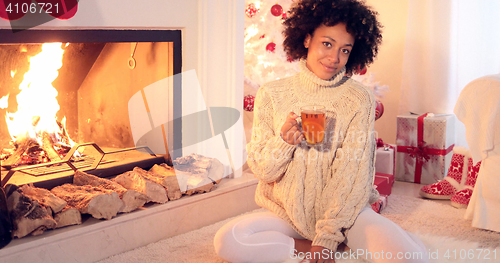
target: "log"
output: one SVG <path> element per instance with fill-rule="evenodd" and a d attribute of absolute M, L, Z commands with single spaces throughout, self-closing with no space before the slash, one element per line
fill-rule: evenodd
<path fill-rule="evenodd" d="M 123 202 L 119 197 L 118 193 L 112 191 L 87 185 L 81 186 L 77 186 L 70 184 L 66 184 L 56 187 L 51 190 L 53 194 L 63 199 L 71 206 L 76 208 L 83 214 L 89 214 L 98 219 L 108 219 L 108 220 L 117 215 L 118 211 L 122 208 Z"/>
<path fill-rule="evenodd" d="M 174 173 L 177 180 L 179 184 L 180 191 L 182 194 L 191 195 L 197 193 L 202 193 L 211 191 L 213 189 L 214 185 L 213 181 L 208 178 L 205 178 L 192 173 L 174 169 L 166 164 L 160 164 L 159 166 L 169 171 Z"/>
<path fill-rule="evenodd" d="M 198 154 L 191 154 L 186 156 L 178 158 L 173 162 L 176 171 L 182 171 L 187 172 L 192 174 L 196 174 L 202 177 L 206 177 L 210 179 L 217 184 L 220 182 L 224 175 L 224 165 L 220 161 L 215 158 L 206 157 Z"/>
<path fill-rule="evenodd" d="M 186 194 L 191 195 L 197 193 L 202 193 L 211 191 L 214 187 L 214 185 L 219 183 L 222 179 L 224 175 L 224 167 L 222 163 L 215 158 L 211 158 L 196 154 L 192 154 L 175 159 L 173 163 L 174 163 L 175 170 L 180 184 L 184 179 L 184 175 L 189 175 L 186 184 Z M 165 167 L 166 163 L 161 165 Z"/>
<path fill-rule="evenodd" d="M 47 226 L 43 225 L 39 227 L 29 234 L 31 234 L 33 236 L 41 235 L 42 234 L 48 229 Z"/>
<path fill-rule="evenodd" d="M 41 147 L 45 152 L 47 156 L 50 161 L 56 161 L 61 160 L 61 158 L 55 149 L 54 150 L 53 142 L 48 132 L 44 131 L 42 133 L 42 143 Z"/>
<path fill-rule="evenodd" d="M 107 179 L 101 178 L 94 175 L 89 174 L 80 171 L 76 171 L 73 178 L 73 184 L 80 186 L 87 185 L 114 191 L 117 192 L 124 205 L 118 212 L 129 212 L 133 211 L 142 206 L 148 201 L 148 197 L 144 194 L 138 191 L 131 189 L 132 190 L 127 189 L 118 183 L 114 181 Z"/>
<path fill-rule="evenodd" d="M 49 190 L 35 187 L 31 185 L 22 185 L 19 189 L 22 193 L 37 201 L 42 205 L 46 207 L 50 207 L 53 213 L 57 213 L 61 211 L 67 204 L 67 202 L 51 193 Z"/>
<path fill-rule="evenodd" d="M 175 200 L 179 199 L 182 195 L 175 171 L 173 168 L 165 164 L 165 166 L 162 166 L 155 164 L 149 171 L 155 179 L 157 183 L 159 183 L 164 186 L 167 190 L 167 195 L 170 200 Z"/>
<path fill-rule="evenodd" d="M 13 225 L 12 237 L 17 238 L 23 237 L 32 233 L 36 235 L 41 233 L 47 229 L 53 229 L 56 225 L 56 221 L 52 218 L 50 208 L 47 208 L 37 202 L 28 196 L 24 195 L 21 191 L 15 190 L 8 196 L 7 203 L 8 209 Z"/>
<path fill-rule="evenodd" d="M 168 200 L 167 192 L 163 186 L 149 179 L 142 176 L 138 173 L 134 171 L 128 171 L 113 178 L 112 181 L 114 181 L 121 185 L 125 188 L 130 190 L 134 190 L 144 194 L 148 197 L 148 202 L 162 203 L 166 203 Z"/>
<path fill-rule="evenodd" d="M 54 216 L 54 220 L 56 221 L 56 227 L 54 228 L 59 228 L 72 225 L 77 225 L 82 223 L 82 219 L 81 214 L 77 209 L 68 205 L 63 210 L 58 213 L 57 212 Z"/>
<path fill-rule="evenodd" d="M 37 140 L 32 139 L 29 137 L 25 136 L 20 138 L 16 141 L 17 145 L 17 147 L 13 154 L 8 157 L 5 161 L 2 161 L 2 166 L 8 168 L 8 169 L 19 164 L 20 161 L 24 152 L 25 152 L 32 147 L 36 146 L 39 144 L 35 141 Z"/>

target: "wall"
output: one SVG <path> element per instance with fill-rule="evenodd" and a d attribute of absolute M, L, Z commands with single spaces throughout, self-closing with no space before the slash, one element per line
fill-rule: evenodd
<path fill-rule="evenodd" d="M 400 87 L 402 79 L 403 57 L 405 45 L 406 30 L 408 14 L 408 8 L 409 0 L 367 0 L 367 4 L 373 7 L 379 14 L 379 20 L 383 26 L 383 42 L 379 50 L 378 56 L 374 63 L 368 68 L 368 73 L 375 73 L 375 81 L 379 81 L 381 85 L 389 85 L 389 91 L 385 93 L 385 97 L 381 99 L 384 105 L 384 113 L 382 117 L 376 121 L 375 128 L 379 137 L 383 139 L 385 143 L 395 143 L 396 133 L 396 117 L 398 114 L 401 91 Z"/>

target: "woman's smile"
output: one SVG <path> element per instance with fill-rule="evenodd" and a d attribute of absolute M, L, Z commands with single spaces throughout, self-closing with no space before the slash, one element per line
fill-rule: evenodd
<path fill-rule="evenodd" d="M 337 68 L 333 66 L 329 66 L 324 64 L 325 63 L 321 63 L 323 66 L 325 70 L 325 71 L 330 72 L 336 72 L 336 70 Z"/>

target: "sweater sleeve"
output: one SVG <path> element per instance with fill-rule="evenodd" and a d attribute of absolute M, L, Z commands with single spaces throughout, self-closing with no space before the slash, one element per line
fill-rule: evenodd
<path fill-rule="evenodd" d="M 342 143 L 342 147 L 338 149 L 336 159 L 331 166 L 332 177 L 337 179 L 328 181 L 325 191 L 340 191 L 340 197 L 333 200 L 324 200 L 323 204 L 326 206 L 325 213 L 322 218 L 318 219 L 316 223 L 316 234 L 313 240 L 312 246 L 322 246 L 332 250 L 336 251 L 338 244 L 345 240 L 345 230 L 349 229 L 353 224 L 356 218 L 361 211 L 368 203 L 370 195 L 373 194 L 373 184 L 375 152 L 374 116 L 375 106 L 372 93 L 366 93 L 365 99 L 365 103 L 350 122 L 345 138 Z M 327 194 L 324 194 L 322 198 L 327 199 Z M 367 95 L 370 99 L 366 99 Z M 338 150 L 341 149 L 341 154 Z"/>
<path fill-rule="evenodd" d="M 275 131 L 274 126 L 275 111 L 271 97 L 264 86 L 258 89 L 255 101 L 254 108 L 254 119 L 251 140 L 247 145 L 248 156 L 247 161 L 249 166 L 259 180 L 269 183 L 280 179 L 286 171 L 296 149 L 296 145 L 291 145 L 284 141 L 280 136 L 280 131 Z"/>

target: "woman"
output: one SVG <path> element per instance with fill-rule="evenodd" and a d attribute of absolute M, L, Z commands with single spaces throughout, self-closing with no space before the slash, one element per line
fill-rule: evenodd
<path fill-rule="evenodd" d="M 381 42 L 381 26 L 376 19 L 376 13 L 357 0 L 302 0 L 292 7 L 285 22 L 284 43 L 285 50 L 292 59 L 300 59 L 301 72 L 294 76 L 268 83 L 259 88 L 255 102 L 254 121 L 251 142 L 247 145 L 249 166 L 259 180 L 255 198 L 257 204 L 271 211 L 240 217 L 228 223 L 217 232 L 214 242 L 216 251 L 220 257 L 232 262 L 279 262 L 300 257 L 316 262 L 335 262 L 335 257 L 346 257 L 339 245 L 343 242 L 361 257 L 382 262 L 405 262 L 405 254 L 417 252 L 407 262 L 428 262 L 425 246 L 415 237 L 411 236 L 394 223 L 371 210 L 369 203 L 377 200 L 378 194 L 373 188 L 375 142 L 374 133 L 374 98 L 371 91 L 348 77 L 356 70 L 372 63 Z M 310 104 L 323 105 L 326 109 L 325 134 L 322 145 L 311 147 L 303 143 L 304 136 L 297 118 L 301 107 Z"/>

